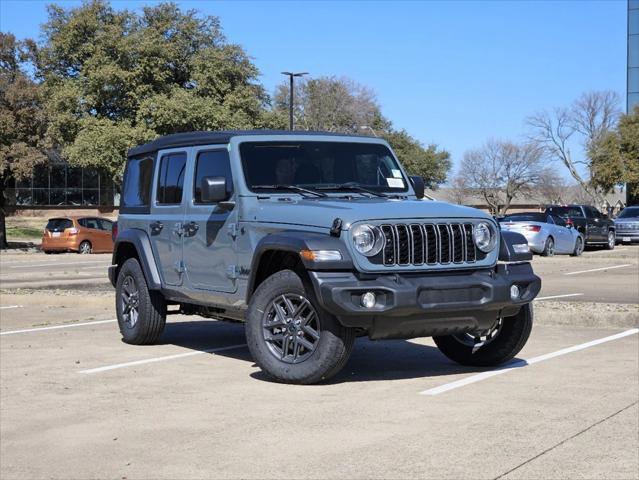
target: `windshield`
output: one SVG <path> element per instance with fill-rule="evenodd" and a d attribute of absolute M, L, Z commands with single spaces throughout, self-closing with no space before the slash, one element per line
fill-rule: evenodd
<path fill-rule="evenodd" d="M 547 220 L 547 213 L 523 213 L 519 214 L 508 215 L 499 221 L 503 222 L 514 222 L 527 221 L 540 222 L 545 223 Z"/>
<path fill-rule="evenodd" d="M 258 189 L 263 190 L 267 187 L 291 185 L 299 187 L 318 188 L 323 191 L 344 190 L 357 186 L 380 192 L 407 192 L 407 183 L 398 164 L 387 147 L 380 144 L 301 141 L 303 142 L 248 142 L 240 144 L 240 151 L 245 178 L 249 189 Z"/>
<path fill-rule="evenodd" d="M 627 207 L 621 212 L 617 218 L 624 218 L 639 217 L 639 207 Z"/>

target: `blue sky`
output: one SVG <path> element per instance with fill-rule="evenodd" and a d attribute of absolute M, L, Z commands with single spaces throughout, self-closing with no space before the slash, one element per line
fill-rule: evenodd
<path fill-rule="evenodd" d="M 308 71 L 314 76 L 332 75 L 349 77 L 373 89 L 385 115 L 399 128 L 404 128 L 424 143 L 436 143 L 450 151 L 456 165 L 466 150 L 477 147 L 491 137 L 518 140 L 525 134 L 524 117 L 539 110 L 568 104 L 584 91 L 612 88 L 625 97 L 626 79 L 626 0 L 588 1 L 557 1 L 339 2 L 335 1 L 309 2 L 234 1 L 218 2 L 200 0 L 177 2 L 181 7 L 219 16 L 228 40 L 243 45 L 262 72 L 262 82 L 271 92 L 282 79 L 282 70 Z M 13 32 L 18 38 L 38 37 L 40 24 L 46 20 L 46 2 L 38 0 L 0 0 L 0 30 Z M 151 2 L 128 1 L 112 1 L 116 8 L 138 8 Z M 78 5 L 76 1 L 57 1 L 66 6 Z"/>

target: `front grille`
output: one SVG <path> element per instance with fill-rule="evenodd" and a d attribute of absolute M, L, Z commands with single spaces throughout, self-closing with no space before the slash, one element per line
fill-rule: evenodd
<path fill-rule="evenodd" d="M 639 223 L 626 223 L 624 224 L 617 224 L 616 229 L 617 227 L 617 232 L 626 231 L 631 232 L 639 230 Z"/>
<path fill-rule="evenodd" d="M 372 263 L 388 266 L 425 265 L 438 265 L 474 263 L 485 258 L 486 254 L 477 249 L 473 240 L 473 223 L 438 223 L 436 224 L 404 224 L 384 225 L 380 226 L 385 241 L 384 246 L 379 255 L 371 258 Z"/>

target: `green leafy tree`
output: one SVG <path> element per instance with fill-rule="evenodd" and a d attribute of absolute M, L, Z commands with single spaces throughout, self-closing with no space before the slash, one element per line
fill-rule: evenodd
<path fill-rule="evenodd" d="M 173 2 L 144 7 L 141 13 L 125 10 L 114 10 L 106 0 L 92 0 L 76 8 L 66 9 L 55 5 L 49 6 L 49 20 L 43 27 L 43 42 L 33 46 L 32 51 L 38 74 L 42 81 L 50 120 L 47 136 L 61 149 L 63 156 L 73 165 L 102 167 L 118 181 L 123 167 L 126 149 L 164 134 L 193 130 L 227 129 L 282 126 L 278 116 L 269 111 L 269 98 L 257 80 L 259 72 L 242 48 L 226 41 L 217 16 L 199 16 L 195 11 L 181 11 Z"/>
<path fill-rule="evenodd" d="M 30 176 L 34 166 L 47 161 L 47 147 L 44 141 L 46 126 L 46 115 L 42 105 L 42 97 L 40 87 L 31 80 L 25 72 L 23 64 L 24 58 L 21 47 L 12 34 L 0 32 L 0 248 L 7 248 L 5 222 L 5 209 L 8 199 L 6 198 L 7 188 L 11 179 L 20 180 Z"/>
<path fill-rule="evenodd" d="M 611 191 L 616 185 L 627 184 L 628 192 L 631 197 L 639 197 L 639 105 L 631 114 L 622 115 L 615 129 L 607 132 L 600 137 L 597 141 L 590 145 L 589 156 L 592 160 L 592 184 L 604 191 Z"/>

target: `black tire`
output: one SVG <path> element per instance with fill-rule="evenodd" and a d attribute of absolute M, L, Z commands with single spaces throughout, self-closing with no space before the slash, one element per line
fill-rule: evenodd
<path fill-rule="evenodd" d="M 282 270 L 270 276 L 260 285 L 252 296 L 249 304 L 246 327 L 247 344 L 255 362 L 268 376 L 278 382 L 296 384 L 311 384 L 326 380 L 340 371 L 350 357 L 355 337 L 355 330 L 341 325 L 337 319 L 322 308 L 317 301 L 310 285 L 305 285 L 300 276 L 290 270 Z M 274 338 L 282 333 L 273 334 L 273 327 L 268 328 L 263 324 L 269 320 L 269 312 L 273 312 L 275 302 L 287 295 L 308 302 L 314 311 L 319 339 L 309 339 L 314 342 L 313 349 L 304 349 L 306 358 L 294 364 L 277 357 L 275 350 L 280 347 L 280 352 L 289 352 L 289 342 L 281 347 L 274 346 L 276 342 L 267 342 L 266 335 L 270 335 Z M 289 325 L 285 325 L 274 329 L 281 330 L 286 338 Z M 300 332 L 291 334 L 290 339 L 297 343 L 297 335 L 305 336 Z M 287 318 L 291 312 L 283 312 Z"/>
<path fill-rule="evenodd" d="M 606 248 L 608 250 L 612 250 L 615 248 L 616 242 L 616 236 L 614 231 L 612 230 L 611 229 L 608 233 Z"/>
<path fill-rule="evenodd" d="M 576 257 L 580 256 L 583 252 L 584 248 L 584 241 L 582 237 L 581 236 L 577 238 L 575 245 L 575 247 L 571 255 Z"/>
<path fill-rule="evenodd" d="M 546 241 L 544 246 L 544 250 L 542 252 L 542 256 L 550 257 L 554 256 L 555 251 L 554 250 L 554 241 L 553 237 L 549 236 Z"/>
<path fill-rule="evenodd" d="M 500 328 L 496 335 L 482 346 L 477 349 L 471 345 L 461 340 L 456 335 L 440 336 L 432 337 L 441 352 L 450 359 L 463 365 L 472 366 L 495 366 L 507 362 L 520 352 L 530 335 L 533 322 L 533 312 L 531 303 L 522 307 L 516 316 L 503 318 Z"/>
<path fill-rule="evenodd" d="M 149 290 L 142 270 L 136 258 L 130 258 L 124 262 L 118 273 L 116 288 L 116 312 L 120 331 L 124 342 L 136 345 L 155 344 L 164 330 L 166 318 L 166 301 L 160 292 Z M 131 313 L 127 314 L 125 288 L 129 289 L 130 281 L 134 281 L 133 285 L 137 291 L 137 314 L 135 322 L 132 321 Z M 128 294 L 128 298 L 133 297 Z"/>
<path fill-rule="evenodd" d="M 43 250 L 43 253 L 49 255 L 53 253 L 51 250 Z"/>
<path fill-rule="evenodd" d="M 78 248 L 78 253 L 81 254 L 90 254 L 92 251 L 92 245 L 90 241 L 86 240 L 81 242 Z"/>

